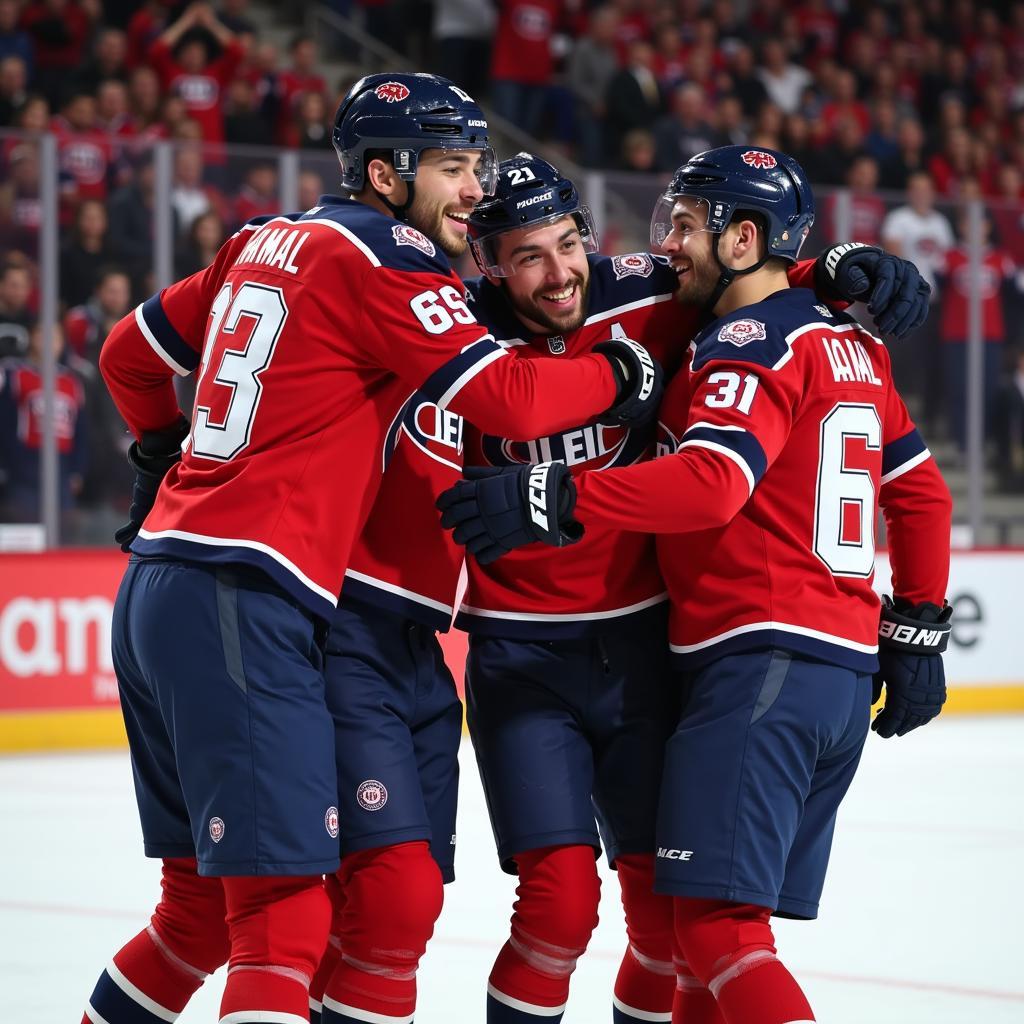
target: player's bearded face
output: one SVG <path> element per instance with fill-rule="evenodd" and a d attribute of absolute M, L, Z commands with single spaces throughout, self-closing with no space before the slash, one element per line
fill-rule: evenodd
<path fill-rule="evenodd" d="M 707 207 L 704 201 L 680 196 L 672 209 L 670 230 L 661 246 L 662 251 L 668 257 L 679 282 L 676 294 L 677 301 L 688 304 L 703 305 L 710 299 L 717 285 L 721 270 L 712 248 L 716 242 L 714 234 L 707 228 Z"/>
<path fill-rule="evenodd" d="M 537 228 L 512 231 L 500 237 L 501 258 L 512 265 L 514 272 L 511 276 L 500 279 L 510 304 L 527 324 L 552 333 L 569 333 L 579 328 L 586 317 L 590 278 L 589 265 L 577 224 L 570 215 L 553 223 Z"/>
<path fill-rule="evenodd" d="M 484 195 L 475 171 L 480 162 L 480 154 L 472 151 L 425 150 L 420 156 L 417 172 L 414 200 L 408 214 L 408 223 L 432 240 L 450 257 L 460 256 L 467 251 L 468 216 Z"/>

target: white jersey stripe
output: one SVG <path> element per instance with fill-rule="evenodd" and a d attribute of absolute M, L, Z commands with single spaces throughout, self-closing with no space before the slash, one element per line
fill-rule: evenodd
<path fill-rule="evenodd" d="M 748 494 L 752 494 L 756 484 L 752 470 L 740 454 L 734 450 L 710 440 L 695 439 L 693 440 L 684 440 L 679 446 L 678 451 L 691 446 L 704 448 L 719 453 L 734 462 L 744 475 L 748 486 Z"/>
<path fill-rule="evenodd" d="M 462 604 L 459 609 L 461 614 L 471 615 L 486 618 L 533 622 L 566 622 L 600 620 L 623 616 L 652 607 L 667 600 L 668 596 L 666 591 L 655 596 L 632 605 L 600 612 L 582 613 L 533 613 L 485 609 Z"/>
<path fill-rule="evenodd" d="M 454 607 L 442 603 L 415 592 L 357 571 L 351 568 L 347 568 L 345 575 L 375 588 L 386 591 L 395 595 L 444 613 L 449 616 L 453 615 Z"/>
<path fill-rule="evenodd" d="M 587 326 L 614 318 L 632 310 L 656 304 L 674 299 L 675 292 L 670 292 L 664 294 L 649 296 L 639 300 L 619 306 L 613 309 L 597 313 L 587 318 L 582 326 Z"/>
<path fill-rule="evenodd" d="M 622 1013 L 627 1015 L 632 1019 L 649 1022 L 667 1022 L 667 1024 L 671 1024 L 672 1016 L 672 1011 L 664 1012 L 646 1011 L 627 1005 L 619 999 L 613 993 L 613 1005 Z"/>
<path fill-rule="evenodd" d="M 323 1007 L 335 1013 L 372 1024 L 411 1024 L 414 1020 L 414 1014 L 399 1017 L 362 1009 L 338 1002 L 325 994 L 323 1001 Z"/>
<path fill-rule="evenodd" d="M 561 1004 L 560 1006 L 548 1007 L 532 1004 L 526 1002 L 507 995 L 488 983 L 487 991 L 490 996 L 499 1002 L 521 1012 L 542 1017 L 553 1017 L 561 1015 L 564 1011 L 567 1004 Z"/>
<path fill-rule="evenodd" d="M 136 307 L 134 314 L 136 323 L 147 342 L 160 359 L 179 376 L 188 376 L 191 371 L 182 366 L 163 348 L 144 319 L 142 303 Z"/>
<path fill-rule="evenodd" d="M 177 530 L 149 531 L 144 528 L 139 530 L 138 536 L 145 540 L 176 539 L 213 547 L 240 547 L 260 552 L 267 555 L 293 575 L 306 587 L 328 602 L 333 606 L 337 606 L 337 596 L 329 590 L 317 584 L 302 572 L 291 560 L 268 545 L 250 539 L 224 538 Z"/>
<path fill-rule="evenodd" d="M 883 485 L 899 477 L 931 457 L 930 451 L 926 448 L 890 471 L 881 477 L 880 483 Z"/>
<path fill-rule="evenodd" d="M 494 361 L 507 355 L 507 351 L 499 347 L 488 352 L 459 376 L 435 404 L 442 409 L 446 409 L 448 404 L 473 378 Z M 493 340 L 493 336 L 487 335 L 477 341 Z"/>
<path fill-rule="evenodd" d="M 684 645 L 670 644 L 671 652 L 679 654 L 687 654 L 702 650 L 734 637 L 761 630 L 772 630 L 800 635 L 857 651 L 866 654 L 876 654 L 878 649 L 877 645 L 865 645 L 847 638 L 792 624 L 772 621 L 765 621 L 737 627 L 694 644 Z"/>
<path fill-rule="evenodd" d="M 108 974 L 114 982 L 131 1000 L 154 1016 L 171 1024 L 179 1017 L 178 1013 L 163 1006 L 144 993 L 123 975 L 112 960 L 106 968 Z"/>

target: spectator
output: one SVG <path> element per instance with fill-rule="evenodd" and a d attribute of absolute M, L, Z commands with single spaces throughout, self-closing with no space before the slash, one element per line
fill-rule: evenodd
<path fill-rule="evenodd" d="M 170 198 L 175 220 L 175 235 L 180 237 L 187 233 L 195 219 L 210 210 L 221 211 L 224 206 L 223 198 L 218 191 L 203 181 L 203 152 L 197 144 L 180 145 L 175 152 L 173 178 Z"/>
<path fill-rule="evenodd" d="M 831 143 L 826 142 L 819 150 L 816 168 L 818 183 L 826 185 L 841 185 L 845 183 L 847 173 L 851 163 L 864 153 L 864 138 L 859 123 L 855 117 L 847 115 L 840 118 L 835 127 L 835 136 Z"/>
<path fill-rule="evenodd" d="M 114 255 L 108 236 L 109 221 L 105 204 L 98 200 L 84 200 L 77 208 L 72 232 L 61 253 L 60 268 L 60 281 L 61 299 L 69 307 L 77 306 L 87 301 L 96 286 L 99 273 L 104 264 L 112 262 Z"/>
<path fill-rule="evenodd" d="M 721 144 L 712 125 L 704 119 L 704 112 L 708 107 L 704 90 L 694 83 L 688 83 L 679 87 L 672 96 L 671 113 L 660 119 L 654 127 L 659 166 L 666 169 L 678 167 L 696 154 Z"/>
<path fill-rule="evenodd" d="M 132 180 L 113 194 L 108 205 L 110 230 L 109 234 L 117 262 L 130 269 L 133 294 L 140 297 L 149 294 L 154 290 L 149 279 L 153 264 L 154 186 L 154 168 L 152 160 L 140 164 Z"/>
<path fill-rule="evenodd" d="M 0 269 L 0 358 L 11 356 L 24 356 L 29 349 L 29 329 L 36 319 L 30 305 L 33 291 L 32 277 L 26 265 L 9 262 Z"/>
<path fill-rule="evenodd" d="M 300 96 L 296 116 L 296 123 L 293 131 L 295 143 L 299 148 L 327 150 L 332 148 L 331 130 L 332 124 L 331 113 L 327 108 L 323 94 L 319 92 L 307 92 Z"/>
<path fill-rule="evenodd" d="M 883 165 L 882 182 L 884 188 L 904 190 L 908 184 L 910 176 L 915 173 L 927 170 L 925 152 L 925 133 L 920 122 L 914 117 L 907 116 L 900 120 L 897 131 L 897 153 Z"/>
<path fill-rule="evenodd" d="M 1004 288 L 1014 280 L 1017 269 L 1007 253 L 991 245 L 992 223 L 986 215 L 981 218 L 981 262 L 976 271 L 972 266 L 968 242 L 968 213 L 965 207 L 958 220 L 959 244 L 948 251 L 940 282 L 942 310 L 941 332 L 946 401 L 951 435 L 963 451 L 966 447 L 967 345 L 969 334 L 969 305 L 972 292 L 981 298 L 982 310 L 982 335 L 984 355 L 983 388 L 985 419 L 985 436 L 989 435 L 994 397 L 998 387 L 1003 347 L 1006 335 L 1002 296 Z"/>
<path fill-rule="evenodd" d="M 276 142 L 281 145 L 296 145 L 295 128 L 299 107 L 303 94 L 310 92 L 326 97 L 326 84 L 322 76 L 316 72 L 317 54 L 315 41 L 310 37 L 303 34 L 293 38 L 290 48 L 292 66 L 280 72 L 277 77 L 277 94 L 278 108 L 275 129 Z"/>
<path fill-rule="evenodd" d="M 622 140 L 628 132 L 638 128 L 650 130 L 659 116 L 661 109 L 661 98 L 653 71 L 654 50 L 646 40 L 638 39 L 629 44 L 626 62 L 609 83 L 605 98 L 606 116 L 606 145 L 611 147 L 610 153 L 622 152 Z"/>
<path fill-rule="evenodd" d="M 1024 170 L 1013 164 L 1005 164 L 1000 168 L 997 178 L 998 194 L 990 206 L 996 235 L 1002 240 L 1004 247 L 1017 267 L 1024 268 Z M 1005 297 L 1005 310 L 1008 328 L 1008 342 L 1017 349 L 1024 351 L 1024 289 L 1011 289 Z"/>
<path fill-rule="evenodd" d="M 85 8 L 74 0 L 34 0 L 23 10 L 21 25 L 32 41 L 35 68 L 34 85 L 55 105 L 63 98 L 62 94 L 81 65 L 86 45 L 92 28 L 90 17 Z M 88 9 L 99 10 L 97 5 Z"/>
<path fill-rule="evenodd" d="M 567 69 L 567 84 L 575 102 L 575 114 L 579 146 L 579 158 L 587 167 L 601 166 L 606 155 L 603 120 L 607 111 L 605 98 L 610 84 L 618 69 L 618 62 L 615 39 L 620 17 L 615 7 L 608 5 L 596 9 L 590 14 L 586 32 L 576 43 L 570 56 Z"/>
<path fill-rule="evenodd" d="M 7 179 L 0 184 L 0 250 L 8 253 L 19 252 L 33 258 L 37 255 L 42 216 L 39 188 L 40 173 L 38 147 L 35 142 L 24 141 L 13 147 L 8 154 L 8 168 Z"/>
<path fill-rule="evenodd" d="M 530 135 L 539 136 L 542 126 L 547 88 L 551 83 L 554 66 L 551 43 L 562 6 L 560 0 L 498 0 L 498 20 L 491 66 L 492 87 L 491 94 L 495 112 Z"/>
<path fill-rule="evenodd" d="M 44 430 L 42 390 L 43 332 L 35 323 L 29 330 L 29 345 L 24 357 L 5 359 L 0 370 L 0 465 L 5 484 L 0 520 L 8 522 L 37 522 L 41 520 L 41 453 Z M 59 504 L 67 525 L 77 494 L 81 491 L 86 455 L 87 429 L 83 414 L 84 390 L 81 381 L 67 366 L 57 362 L 54 397 L 54 423 L 59 459 Z M 55 327 L 52 341 L 58 361 L 63 351 L 63 333 L 60 327 Z"/>
<path fill-rule="evenodd" d="M 101 83 L 96 91 L 96 126 L 103 133 L 109 136 L 124 137 L 133 134 L 133 130 L 128 91 L 126 84 L 120 80 L 111 78 Z"/>
<path fill-rule="evenodd" d="M 146 58 L 152 46 L 166 27 L 169 8 L 162 0 L 144 0 L 138 9 L 132 16 L 127 27 L 127 62 L 129 70 L 146 65 Z"/>
<path fill-rule="evenodd" d="M 280 208 L 280 199 L 277 188 L 278 183 L 276 167 L 271 163 L 261 162 L 250 167 L 246 172 L 234 206 L 234 227 L 239 226 L 255 217 L 277 213 Z"/>
<path fill-rule="evenodd" d="M 897 104 L 891 99 L 879 99 L 874 103 L 870 129 L 865 139 L 865 150 L 878 161 L 880 167 L 884 167 L 899 156 L 899 118 Z"/>
<path fill-rule="evenodd" d="M 488 70 L 491 58 L 491 45 L 496 19 L 494 7 L 489 3 L 481 3 L 477 0 L 435 0 L 434 9 L 433 35 L 437 45 L 437 65 L 446 76 L 459 83 L 474 97 L 481 98 L 489 92 Z"/>
<path fill-rule="evenodd" d="M 657 160 L 657 146 L 655 138 L 651 132 L 644 129 L 635 129 L 626 134 L 623 140 L 620 168 L 623 170 L 647 174 L 654 173 L 665 168 L 660 167 Z"/>
<path fill-rule="evenodd" d="M 313 170 L 304 170 L 299 174 L 298 207 L 302 210 L 307 210 L 317 205 L 320 197 L 324 192 L 324 185 L 323 178 Z"/>
<path fill-rule="evenodd" d="M 700 77 L 687 68 L 687 54 L 683 44 L 681 28 L 675 23 L 670 23 L 659 26 L 654 37 L 655 55 L 653 69 L 662 96 L 670 95 L 691 76 L 699 81 Z"/>
<path fill-rule="evenodd" d="M 0 62 L 11 55 L 21 58 L 31 73 L 33 58 L 32 41 L 28 34 L 19 27 L 20 5 L 19 0 L 0 0 Z"/>
<path fill-rule="evenodd" d="M 961 195 L 967 182 L 978 180 L 983 192 L 991 192 L 991 181 L 985 169 L 978 166 L 972 138 L 965 129 L 957 127 L 948 132 L 943 149 L 929 160 L 928 169 L 939 193 L 944 196 L 954 197 Z"/>
<path fill-rule="evenodd" d="M 76 205 L 84 199 L 93 198 L 102 200 L 106 198 L 111 177 L 114 152 L 112 143 L 100 130 L 98 125 L 96 99 L 88 93 L 76 92 L 69 98 L 60 115 L 54 119 L 53 129 L 58 139 L 58 159 L 61 172 L 65 175 L 61 199 L 61 225 L 70 224 Z"/>
<path fill-rule="evenodd" d="M 64 327 L 69 349 L 75 356 L 68 360 L 83 380 L 88 442 L 84 478 L 78 504 L 88 513 L 78 539 L 98 543 L 106 543 L 125 513 L 133 476 L 126 457 L 131 437 L 99 373 L 98 362 L 103 343 L 115 323 L 130 311 L 131 305 L 131 289 L 128 275 L 115 267 L 100 268 L 95 290 L 85 303 L 70 310 L 65 318 Z"/>
<path fill-rule="evenodd" d="M 275 46 L 269 43 L 262 43 L 248 50 L 246 59 L 237 75 L 246 79 L 253 87 L 255 99 L 255 109 L 272 132 L 277 121 L 279 106 L 279 96 L 278 81 L 280 73 L 278 66 L 278 52 Z"/>
<path fill-rule="evenodd" d="M 28 98 L 28 64 L 21 56 L 11 55 L 0 59 L 0 127 L 13 126 L 18 111 Z"/>
<path fill-rule="evenodd" d="M 715 128 L 717 140 L 716 145 L 743 145 L 749 140 L 749 133 L 740 99 L 734 95 L 725 95 L 719 100 L 716 111 L 717 117 Z"/>
<path fill-rule="evenodd" d="M 935 189 L 928 172 L 918 171 L 912 174 L 907 183 L 907 203 L 891 211 L 882 223 L 882 244 L 895 254 L 911 260 L 932 287 L 931 303 L 928 316 L 923 325 L 900 345 L 893 348 L 891 355 L 894 376 L 901 393 L 919 395 L 923 401 L 925 423 L 934 424 L 938 417 L 941 398 L 941 365 L 936 356 L 938 352 L 940 303 L 939 275 L 944 271 L 947 251 L 955 244 L 952 228 L 946 216 L 935 208 Z"/>
<path fill-rule="evenodd" d="M 792 113 L 796 111 L 804 89 L 814 80 L 810 72 L 790 61 L 782 44 L 776 39 L 768 38 L 762 46 L 762 57 L 763 67 L 759 69 L 759 77 L 770 99 L 785 113 Z"/>
<path fill-rule="evenodd" d="M 182 244 L 177 250 L 175 266 L 175 275 L 178 280 L 204 269 L 212 263 L 227 237 L 227 233 L 224 223 L 216 212 L 210 211 L 197 217 L 193 222 Z"/>
<path fill-rule="evenodd" d="M 219 21 L 208 3 L 192 3 L 178 20 L 164 31 L 150 49 L 150 58 L 167 89 L 184 100 L 189 117 L 199 123 L 203 140 L 208 143 L 222 143 L 224 139 L 224 124 L 221 96 L 245 55 L 245 49 L 232 32 Z M 208 34 L 223 48 L 218 58 L 211 60 Z M 191 29 L 205 29 L 194 34 Z"/>
<path fill-rule="evenodd" d="M 129 72 L 126 65 L 127 55 L 127 36 L 122 30 L 114 28 L 104 28 L 97 35 L 91 60 L 77 74 L 77 86 L 84 91 L 95 93 L 103 83 L 112 80 L 127 84 Z"/>
<path fill-rule="evenodd" d="M 1017 492 L 1024 491 L 1024 351 L 1017 350 L 1014 354 L 1011 366 L 1002 381 L 996 395 L 993 415 L 998 467 L 1003 489 Z"/>
<path fill-rule="evenodd" d="M 244 77 L 237 77 L 228 85 L 225 109 L 225 139 L 228 144 L 269 146 L 273 141 L 271 128 L 258 110 L 256 93 L 252 81 Z"/>
<path fill-rule="evenodd" d="M 822 108 L 821 115 L 829 136 L 835 136 L 837 124 L 841 119 L 853 117 L 857 122 L 862 135 L 866 135 L 871 128 L 871 116 L 866 106 L 857 99 L 857 82 L 852 72 L 844 69 L 837 69 L 833 79 L 833 93 L 831 99 Z"/>
<path fill-rule="evenodd" d="M 168 137 L 168 129 L 162 118 L 162 97 L 159 77 L 151 67 L 144 65 L 133 70 L 130 75 L 128 91 L 131 120 L 131 135 L 138 141 L 132 152 L 136 157 L 148 149 L 151 142 Z"/>
<path fill-rule="evenodd" d="M 755 66 L 755 51 L 748 45 L 744 44 L 737 47 L 731 55 L 729 66 L 729 76 L 731 84 L 731 92 L 739 98 L 743 108 L 744 117 L 749 120 L 755 117 L 768 97 L 767 91 Z"/>

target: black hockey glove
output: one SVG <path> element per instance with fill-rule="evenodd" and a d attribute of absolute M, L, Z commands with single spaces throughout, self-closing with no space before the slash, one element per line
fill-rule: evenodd
<path fill-rule="evenodd" d="M 900 339 L 921 325 L 928 314 L 931 288 L 913 263 L 890 254 L 879 248 L 856 242 L 838 244 L 825 251 L 818 259 L 815 266 L 815 285 L 820 295 L 832 295 L 849 302 L 864 301 L 880 333 Z"/>
<path fill-rule="evenodd" d="M 651 421 L 657 414 L 664 388 L 663 371 L 660 365 L 643 346 L 628 338 L 612 338 L 597 344 L 592 351 L 602 354 L 609 360 L 616 379 L 617 389 L 615 402 L 597 421 L 609 426 L 638 426 Z"/>
<path fill-rule="evenodd" d="M 453 531 L 453 538 L 482 564 L 487 564 L 517 548 L 538 541 L 558 547 L 575 543 L 583 537 L 583 526 L 571 519 L 577 493 L 569 469 L 561 463 L 550 462 L 509 468 L 467 467 L 464 471 L 466 477 L 440 495 L 435 504 L 442 513 L 441 525 Z"/>
<path fill-rule="evenodd" d="M 948 605 L 941 608 L 931 602 L 914 605 L 898 597 L 893 601 L 887 595 L 883 600 L 879 630 L 879 672 L 874 676 L 873 704 L 879 699 L 884 682 L 886 696 L 883 710 L 877 714 L 870 727 L 882 737 L 901 736 L 929 722 L 939 714 L 946 698 L 945 676 L 942 655 L 946 648 L 951 630 L 950 619 L 953 609 Z"/>
<path fill-rule="evenodd" d="M 132 442 L 128 452 L 128 460 L 135 473 L 129 516 L 129 522 L 116 531 L 114 537 L 123 552 L 128 552 L 154 503 L 161 481 L 172 466 L 181 459 L 181 445 L 190 430 L 189 422 L 182 415 L 174 425 L 163 430 L 143 433 L 141 441 Z"/>

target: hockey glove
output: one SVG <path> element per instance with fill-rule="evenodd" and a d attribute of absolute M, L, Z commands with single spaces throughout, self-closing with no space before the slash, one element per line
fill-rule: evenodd
<path fill-rule="evenodd" d="M 827 250 L 815 263 L 815 285 L 820 294 L 833 294 L 847 302 L 864 301 L 880 333 L 900 339 L 921 325 L 928 313 L 931 288 L 913 263 L 890 254 L 879 248 L 855 242 L 836 245 Z"/>
<path fill-rule="evenodd" d="M 466 467 L 465 478 L 440 495 L 435 504 L 442 513 L 441 523 L 444 528 L 453 530 L 453 538 L 482 564 L 487 564 L 517 548 L 537 541 L 558 547 L 575 543 L 583 537 L 583 526 L 571 519 L 577 493 L 569 470 L 561 463 L 550 462 L 509 468 Z"/>
<path fill-rule="evenodd" d="M 950 619 L 953 609 L 948 605 L 941 608 L 931 602 L 914 605 L 898 597 L 893 601 L 887 595 L 883 600 L 879 630 L 879 671 L 874 678 L 873 703 L 879 699 L 884 682 L 886 696 L 883 709 L 874 719 L 871 728 L 882 737 L 901 736 L 929 722 L 939 714 L 946 698 L 945 676 L 942 655 L 946 648 L 951 630 Z"/>
<path fill-rule="evenodd" d="M 609 361 L 616 379 L 617 389 L 615 402 L 598 420 L 602 425 L 633 427 L 652 421 L 657 414 L 664 388 L 663 371 L 660 365 L 643 346 L 627 338 L 612 338 L 597 344 L 592 351 L 604 355 Z"/>
<path fill-rule="evenodd" d="M 141 441 L 132 442 L 128 452 L 128 461 L 135 473 L 129 516 L 129 522 L 116 531 L 114 537 L 123 552 L 128 552 L 154 503 L 161 481 L 172 466 L 181 459 L 181 445 L 190 430 L 189 422 L 182 415 L 174 425 L 163 430 L 143 433 Z"/>

